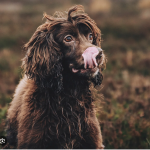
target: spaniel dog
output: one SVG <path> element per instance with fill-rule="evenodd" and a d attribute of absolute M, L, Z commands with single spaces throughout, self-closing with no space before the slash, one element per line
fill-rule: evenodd
<path fill-rule="evenodd" d="M 95 86 L 101 84 L 103 77 L 101 73 L 105 67 L 106 59 L 102 49 L 100 48 L 101 36 L 100 31 L 93 20 L 88 15 L 84 13 L 83 7 L 80 4 L 69 9 L 69 10 L 66 14 L 58 12 L 56 17 L 43 14 L 47 21 L 43 25 L 39 26 L 29 41 L 24 47 L 26 51 L 26 55 L 22 60 L 22 65 L 24 72 L 24 76 L 17 87 L 7 115 L 7 139 L 10 147 L 21 149 L 34 148 L 46 149 L 49 148 L 55 148 L 59 149 L 64 148 L 70 148 L 99 149 L 103 148 L 101 131 L 97 118 L 90 89 L 89 89 L 92 84 Z"/>

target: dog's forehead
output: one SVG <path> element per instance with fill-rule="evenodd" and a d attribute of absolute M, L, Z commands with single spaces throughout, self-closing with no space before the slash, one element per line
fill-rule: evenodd
<path fill-rule="evenodd" d="M 84 34 L 82 33 L 86 32 L 91 32 L 91 29 L 85 24 L 81 22 L 79 22 L 75 24 L 71 22 L 68 21 L 68 22 L 61 23 L 57 31 L 62 34 L 64 35 L 65 34 L 69 34 L 76 35 L 80 33 Z"/>
<path fill-rule="evenodd" d="M 78 30 L 76 26 L 77 25 L 75 25 L 72 23 L 68 21 L 69 22 L 66 22 L 61 24 L 61 28 L 60 29 L 64 32 L 77 32 Z"/>

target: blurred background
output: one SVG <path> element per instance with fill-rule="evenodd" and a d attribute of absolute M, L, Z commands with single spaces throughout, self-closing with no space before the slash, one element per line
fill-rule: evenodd
<path fill-rule="evenodd" d="M 25 54 L 22 47 L 27 42 L 38 26 L 44 23 L 43 14 L 45 12 L 50 15 L 53 15 L 55 11 L 65 11 L 75 4 L 82 4 L 90 17 L 94 19 L 101 31 L 102 35 L 102 49 L 104 50 L 108 60 L 106 70 L 103 72 L 104 76 L 103 84 L 101 90 L 93 90 L 94 96 L 101 103 L 96 103 L 98 107 L 97 112 L 97 116 L 101 125 L 105 148 L 150 148 L 150 0 L 72 0 L 5 0 L 0 0 L 0 136 L 5 134 L 5 120 L 8 107 L 12 99 L 14 91 L 21 77 L 22 70 L 21 69 L 21 60 Z M 104 98 L 100 98 L 102 93 Z"/>

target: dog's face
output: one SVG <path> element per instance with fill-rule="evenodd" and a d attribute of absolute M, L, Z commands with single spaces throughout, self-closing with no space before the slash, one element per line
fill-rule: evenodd
<path fill-rule="evenodd" d="M 29 41 L 24 47 L 27 51 L 26 55 L 23 59 L 22 66 L 28 78 L 34 79 L 36 83 L 39 87 L 46 88 L 50 88 L 56 91 L 60 91 L 63 86 L 63 73 L 65 72 L 77 77 L 84 77 L 85 80 L 92 81 L 96 85 L 100 85 L 102 80 L 101 70 L 105 67 L 105 60 L 106 62 L 105 56 L 100 46 L 100 42 L 101 38 L 100 31 L 93 20 L 86 14 L 84 13 L 82 6 L 79 5 L 72 8 L 68 11 L 68 17 L 61 17 L 55 18 L 51 16 L 45 15 L 47 22 L 39 26 Z M 83 11 L 83 13 L 78 13 L 78 11 Z M 76 78 L 79 80 L 81 78 Z"/>
<path fill-rule="evenodd" d="M 98 46 L 96 44 L 95 36 L 91 28 L 90 27 L 83 23 L 81 23 L 79 22 L 78 24 L 74 25 L 70 22 L 66 22 L 62 24 L 61 23 L 58 27 L 57 25 L 57 30 L 55 30 L 54 34 L 54 38 L 57 43 L 61 46 L 61 50 L 63 54 L 63 65 L 64 69 L 68 70 L 74 74 L 81 76 L 90 77 L 88 78 L 93 78 L 98 74 L 101 69 L 103 65 L 105 60 L 105 56 L 101 48 Z"/>

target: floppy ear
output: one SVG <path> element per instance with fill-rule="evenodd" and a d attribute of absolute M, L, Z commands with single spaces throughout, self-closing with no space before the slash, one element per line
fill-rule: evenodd
<path fill-rule="evenodd" d="M 43 88 L 49 88 L 57 93 L 61 91 L 63 85 L 62 80 L 63 82 L 62 73 L 62 55 L 60 51 L 59 45 L 55 42 L 53 36 L 52 29 L 48 23 L 46 23 L 37 28 L 37 29 L 29 41 L 24 47 L 27 51 L 26 55 L 23 59 L 22 66 L 28 78 L 33 79 L 34 79 L 38 87 Z"/>

